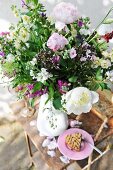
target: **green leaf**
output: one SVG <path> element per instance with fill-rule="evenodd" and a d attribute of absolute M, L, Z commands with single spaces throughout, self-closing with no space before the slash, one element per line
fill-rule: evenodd
<path fill-rule="evenodd" d="M 101 81 L 103 79 L 101 71 L 101 69 L 100 67 L 96 74 L 96 79 Z"/>
<path fill-rule="evenodd" d="M 91 88 L 91 90 L 97 91 L 95 90 L 99 89 L 100 85 L 99 87 L 99 83 L 93 83 L 90 88 Z"/>
<path fill-rule="evenodd" d="M 53 106 L 56 108 L 54 109 L 58 109 L 58 110 L 62 107 L 61 102 L 61 97 L 57 97 L 59 98 L 54 98 L 53 101 Z"/>
<path fill-rule="evenodd" d="M 53 98 L 54 94 L 54 89 L 52 83 L 49 87 L 49 94 L 50 98 Z"/>
<path fill-rule="evenodd" d="M 68 80 L 70 81 L 68 82 L 75 83 L 77 81 L 77 77 L 75 76 L 70 77 Z"/>
<path fill-rule="evenodd" d="M 30 107 L 34 107 L 34 105 L 35 99 L 33 98 L 31 99 L 29 99 L 29 101 Z"/>
<path fill-rule="evenodd" d="M 113 23 L 113 18 L 109 18 L 107 19 L 102 23 L 105 24 L 109 24 Z"/>
<path fill-rule="evenodd" d="M 34 92 L 36 92 L 36 91 L 41 89 L 42 85 L 42 84 L 43 83 L 40 82 L 36 83 L 33 89 Z"/>
<path fill-rule="evenodd" d="M 5 141 L 4 137 L 0 136 L 0 143 L 3 143 Z"/>
<path fill-rule="evenodd" d="M 101 90 L 103 90 L 108 88 L 106 83 L 102 83 L 104 82 L 100 83 L 99 84 L 101 88 Z"/>

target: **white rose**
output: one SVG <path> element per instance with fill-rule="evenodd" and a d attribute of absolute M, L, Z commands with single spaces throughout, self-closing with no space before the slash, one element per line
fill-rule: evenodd
<path fill-rule="evenodd" d="M 96 103 L 97 101 L 98 103 L 99 97 L 98 93 L 94 92 L 95 91 L 90 91 L 90 90 L 84 87 L 78 87 L 66 93 L 65 98 L 65 103 L 66 101 L 65 108 L 66 109 L 68 114 L 74 113 L 74 114 L 78 115 L 82 113 L 86 113 L 90 111 L 92 107 L 92 104 Z"/>

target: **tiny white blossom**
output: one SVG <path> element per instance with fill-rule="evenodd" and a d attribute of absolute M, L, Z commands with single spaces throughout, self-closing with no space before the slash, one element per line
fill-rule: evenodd
<path fill-rule="evenodd" d="M 57 143 L 55 138 L 49 143 L 48 148 L 50 150 L 55 150 L 53 149 L 57 148 Z"/>
<path fill-rule="evenodd" d="M 30 34 L 26 28 L 22 27 L 19 32 L 19 39 L 24 42 L 27 42 L 29 40 Z"/>
<path fill-rule="evenodd" d="M 96 68 L 101 65 L 101 61 L 99 57 L 95 57 L 95 58 L 94 62 L 93 67 Z"/>
<path fill-rule="evenodd" d="M 35 58 L 33 58 L 32 61 L 29 62 L 34 66 L 37 62 L 37 59 Z"/>
<path fill-rule="evenodd" d="M 109 80 L 112 82 L 113 82 L 113 70 L 106 72 L 107 78 Z"/>
<path fill-rule="evenodd" d="M 43 142 L 42 145 L 42 147 L 46 147 L 50 144 L 50 140 L 46 138 Z"/>
<path fill-rule="evenodd" d="M 47 154 L 52 157 L 56 156 L 55 155 L 55 151 L 47 151 Z"/>
<path fill-rule="evenodd" d="M 8 62 L 10 62 L 14 60 L 14 55 L 12 54 L 8 54 L 6 57 Z"/>
<path fill-rule="evenodd" d="M 18 39 L 14 41 L 14 45 L 16 49 L 19 49 L 21 46 L 21 44 L 19 40 Z"/>
<path fill-rule="evenodd" d="M 24 24 L 29 24 L 30 22 L 30 17 L 26 15 L 23 15 L 22 18 Z"/>
<path fill-rule="evenodd" d="M 47 69 L 43 68 L 42 68 L 40 73 L 38 73 L 37 77 L 37 81 L 39 81 L 43 83 L 45 83 L 43 82 L 47 80 L 47 79 L 52 77 L 52 73 L 51 75 L 48 71 L 47 73 Z"/>
<path fill-rule="evenodd" d="M 64 163 L 66 164 L 70 163 L 70 159 L 65 156 L 60 156 L 60 160 Z"/>
<path fill-rule="evenodd" d="M 30 70 L 30 76 L 33 77 L 34 77 L 34 73 L 33 70 Z"/>
<path fill-rule="evenodd" d="M 82 28 L 81 30 L 80 28 L 80 34 L 85 35 L 89 35 L 90 33 L 91 32 L 87 29 Z"/>
<path fill-rule="evenodd" d="M 110 60 L 106 59 L 108 60 L 101 59 L 100 61 L 101 63 L 101 67 L 106 69 L 111 66 L 111 64 Z"/>

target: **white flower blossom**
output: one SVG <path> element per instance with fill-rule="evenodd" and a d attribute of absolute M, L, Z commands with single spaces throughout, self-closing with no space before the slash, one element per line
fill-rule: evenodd
<path fill-rule="evenodd" d="M 70 163 L 70 159 L 65 156 L 60 156 L 60 160 L 64 163 L 66 164 Z"/>
<path fill-rule="evenodd" d="M 47 151 L 47 154 L 52 157 L 54 157 L 56 155 L 55 152 L 56 151 Z"/>
<path fill-rule="evenodd" d="M 97 101 L 98 103 L 99 97 L 98 93 L 94 92 L 95 91 L 90 91 L 90 90 L 84 87 L 78 87 L 66 93 L 65 98 L 65 109 L 66 109 L 68 114 L 74 113 L 74 114 L 78 115 L 82 113 L 86 113 L 90 111 L 92 107 L 92 104 L 96 103 Z"/>
<path fill-rule="evenodd" d="M 16 49 L 20 49 L 21 45 L 21 43 L 18 39 L 14 41 L 14 45 Z"/>
<path fill-rule="evenodd" d="M 80 34 L 85 35 L 89 35 L 90 33 L 91 32 L 87 29 L 82 28 L 81 30 L 80 28 Z"/>
<path fill-rule="evenodd" d="M 53 150 L 58 147 L 55 137 L 48 145 L 48 149 L 51 150 Z"/>
<path fill-rule="evenodd" d="M 101 65 L 101 61 L 99 57 L 95 57 L 95 59 L 93 63 L 93 67 L 96 68 Z"/>
<path fill-rule="evenodd" d="M 27 42 L 29 40 L 30 36 L 30 34 L 26 28 L 22 27 L 19 32 L 19 39 L 24 42 Z"/>
<path fill-rule="evenodd" d="M 107 78 L 109 81 L 113 82 L 113 70 L 106 72 Z"/>
<path fill-rule="evenodd" d="M 14 60 L 14 55 L 12 54 L 8 54 L 6 57 L 8 62 L 10 62 Z"/>
<path fill-rule="evenodd" d="M 50 78 L 52 77 L 52 73 L 51 75 L 48 71 L 47 73 L 47 69 L 43 68 L 42 68 L 40 73 L 37 74 L 37 81 L 39 81 L 43 83 L 45 83 L 43 82 Z"/>
<path fill-rule="evenodd" d="M 30 70 L 30 76 L 34 78 L 35 78 L 34 71 L 32 70 Z"/>
<path fill-rule="evenodd" d="M 37 62 L 37 59 L 35 58 L 33 58 L 32 61 L 29 62 L 34 66 Z"/>
<path fill-rule="evenodd" d="M 43 147 L 47 147 L 50 143 L 51 140 L 47 138 L 43 141 L 42 146 Z"/>
<path fill-rule="evenodd" d="M 110 67 L 111 65 L 111 64 L 110 60 L 106 59 L 108 60 L 101 59 L 100 61 L 101 65 L 101 67 L 106 69 Z"/>
<path fill-rule="evenodd" d="M 26 15 L 23 15 L 22 18 L 24 24 L 29 24 L 30 22 L 30 17 Z"/>

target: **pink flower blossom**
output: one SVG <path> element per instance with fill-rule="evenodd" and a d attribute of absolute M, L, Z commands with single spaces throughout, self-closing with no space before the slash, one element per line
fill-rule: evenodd
<path fill-rule="evenodd" d="M 19 85 L 18 88 L 19 91 L 23 90 L 23 86 L 21 85 Z"/>
<path fill-rule="evenodd" d="M 53 33 L 50 37 L 47 42 L 47 46 L 52 50 L 55 52 L 56 51 L 60 49 L 63 49 L 65 46 L 66 45 L 68 44 L 68 40 L 63 36 L 58 34 L 59 33 Z"/>
<path fill-rule="evenodd" d="M 63 23 L 68 24 L 72 23 L 76 20 L 78 19 L 78 12 L 76 8 L 73 4 L 64 2 L 62 2 L 57 5 L 56 6 L 53 11 L 53 16 L 56 21 L 59 21 Z"/>
<path fill-rule="evenodd" d="M 60 56 L 56 55 L 58 56 L 54 56 L 52 59 L 52 62 L 56 64 L 57 62 L 58 64 L 60 60 Z"/>
<path fill-rule="evenodd" d="M 0 35 L 1 36 L 9 35 L 11 33 L 9 32 L 1 32 Z"/>
<path fill-rule="evenodd" d="M 73 47 L 70 51 L 70 58 L 75 58 L 77 55 L 76 51 Z"/>

